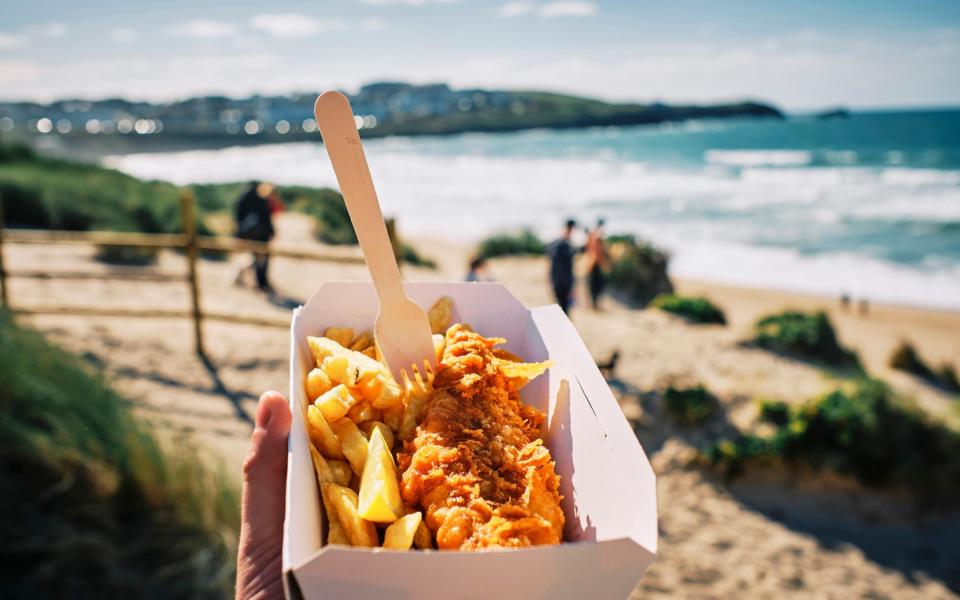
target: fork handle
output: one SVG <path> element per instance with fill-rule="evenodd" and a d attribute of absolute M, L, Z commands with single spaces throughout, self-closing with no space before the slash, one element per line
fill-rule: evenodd
<path fill-rule="evenodd" d="M 315 116 L 323 141 L 332 164 L 353 226 L 382 307 L 396 301 L 406 298 L 396 258 L 392 248 L 349 101 L 342 93 L 331 91 L 322 94 L 317 100 L 315 106 Z"/>

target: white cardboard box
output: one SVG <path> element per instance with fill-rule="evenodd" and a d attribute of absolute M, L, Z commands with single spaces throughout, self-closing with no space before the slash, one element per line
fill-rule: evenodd
<path fill-rule="evenodd" d="M 410 297 L 427 309 L 443 294 L 454 298 L 454 322 L 467 322 L 483 336 L 507 338 L 506 348 L 529 361 L 554 360 L 554 367 L 521 390 L 522 401 L 547 413 L 545 440 L 556 463 L 566 520 L 565 544 L 513 550 L 475 552 L 375 550 L 322 545 L 326 526 L 309 452 L 306 426 L 305 376 L 312 364 L 306 336 L 319 335 L 330 325 L 371 328 L 377 311 L 377 300 L 371 283 L 324 283 L 308 303 L 295 311 L 292 320 L 290 402 L 293 420 L 289 441 L 287 490 L 283 548 L 284 581 L 288 598 L 379 598 L 623 598 L 628 596 L 656 555 L 657 521 L 655 477 L 647 458 L 611 392 L 571 322 L 556 305 L 528 310 L 501 285 L 489 283 L 412 283 L 405 286 Z"/>

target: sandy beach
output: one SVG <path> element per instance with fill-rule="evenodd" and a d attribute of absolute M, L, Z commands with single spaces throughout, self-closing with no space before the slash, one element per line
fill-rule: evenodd
<path fill-rule="evenodd" d="M 868 314 L 842 309 L 838 300 L 775 291 L 729 287 L 698 281 L 677 281 L 680 293 L 706 295 L 727 312 L 728 326 L 694 326 L 658 310 L 634 310 L 608 298 L 601 312 L 586 309 L 582 289 L 572 319 L 595 357 L 602 362 L 616 349 L 622 358 L 611 384 L 658 473 L 661 540 L 659 557 L 638 588 L 638 597 L 684 597 L 953 598 L 960 590 L 960 518 L 908 518 L 885 502 L 841 485 L 833 489 L 780 482 L 751 481 L 730 486 L 686 465 L 685 458 L 704 436 L 752 421 L 759 397 L 797 403 L 835 387 L 836 381 L 816 367 L 743 345 L 757 316 L 785 308 L 828 310 L 843 343 L 859 352 L 867 370 L 912 397 L 927 412 L 956 426 L 960 423 L 957 399 L 885 365 L 888 355 L 901 339 L 911 340 L 931 364 L 949 362 L 960 367 L 960 313 L 871 304 Z M 189 320 L 54 316 L 25 318 L 56 342 L 100 365 L 141 416 L 155 423 L 169 440 L 190 440 L 205 458 L 239 475 L 257 396 L 266 389 L 286 390 L 289 335 L 287 329 L 211 323 L 205 325 L 210 362 L 206 365 L 193 354 Z M 270 302 L 246 288 L 232 286 L 233 273 L 245 257 L 223 262 L 203 261 L 200 266 L 204 307 L 211 310 L 282 318 L 325 280 L 366 280 L 364 267 L 275 259 L 271 276 L 287 302 Z M 9 294 L 14 307 L 76 306 L 186 308 L 188 303 L 187 285 L 179 282 L 13 279 Z M 678 430 L 660 414 L 657 391 L 675 380 L 704 383 L 721 401 L 724 418 L 701 431 Z M 106 273 L 110 268 L 94 261 L 92 247 L 10 246 L 4 251 L 11 272 L 40 269 Z M 550 303 L 543 258 L 491 260 L 490 272 L 529 306 Z M 407 268 L 404 275 L 411 280 L 460 279 L 470 250 L 439 240 L 417 240 L 415 246 L 440 263 L 436 271 Z M 289 214 L 279 217 L 280 238 L 284 244 L 314 245 L 309 220 Z M 163 252 L 155 272 L 184 272 L 183 257 Z"/>

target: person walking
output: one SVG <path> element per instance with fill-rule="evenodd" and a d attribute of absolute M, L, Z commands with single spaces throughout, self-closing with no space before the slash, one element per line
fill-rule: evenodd
<path fill-rule="evenodd" d="M 588 284 L 593 310 L 599 310 L 599 299 L 606 286 L 606 274 L 609 264 L 609 259 L 603 233 L 604 219 L 600 218 L 593 229 L 589 231 L 586 246 L 586 252 L 588 272 Z"/>
<path fill-rule="evenodd" d="M 476 257 L 470 260 L 468 271 L 464 280 L 467 282 L 482 282 L 491 280 L 486 273 L 486 259 L 482 257 Z"/>
<path fill-rule="evenodd" d="M 548 245 L 547 254 L 550 260 L 550 278 L 553 290 L 557 303 L 565 313 L 569 314 L 572 298 L 572 293 L 574 284 L 573 259 L 577 252 L 571 242 L 571 238 L 576 224 L 575 220 L 569 219 L 565 224 L 565 228 L 561 237 Z"/>
<path fill-rule="evenodd" d="M 257 181 L 252 181 L 247 191 L 239 197 L 235 205 L 236 236 L 240 239 L 267 243 L 273 238 L 275 233 L 272 221 L 272 215 L 279 202 L 279 198 L 273 198 L 275 191 L 273 184 Z M 269 253 L 254 253 L 252 267 L 255 273 L 258 289 L 268 294 L 273 295 L 274 291 L 268 279 Z M 246 265 L 237 275 L 236 281 L 240 282 L 244 271 L 250 267 Z"/>

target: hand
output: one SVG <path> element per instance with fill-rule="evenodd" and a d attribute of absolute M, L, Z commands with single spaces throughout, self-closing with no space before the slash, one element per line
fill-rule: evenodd
<path fill-rule="evenodd" d="M 260 398 L 256 416 L 256 427 L 252 434 L 249 452 L 243 468 L 242 514 L 237 566 L 236 599 L 241 600 L 259 599 L 263 600 L 282 599 L 284 595 L 282 579 L 282 546 L 285 503 L 287 452 L 287 441 L 292 418 L 286 399 L 279 392 L 266 392 Z"/>

